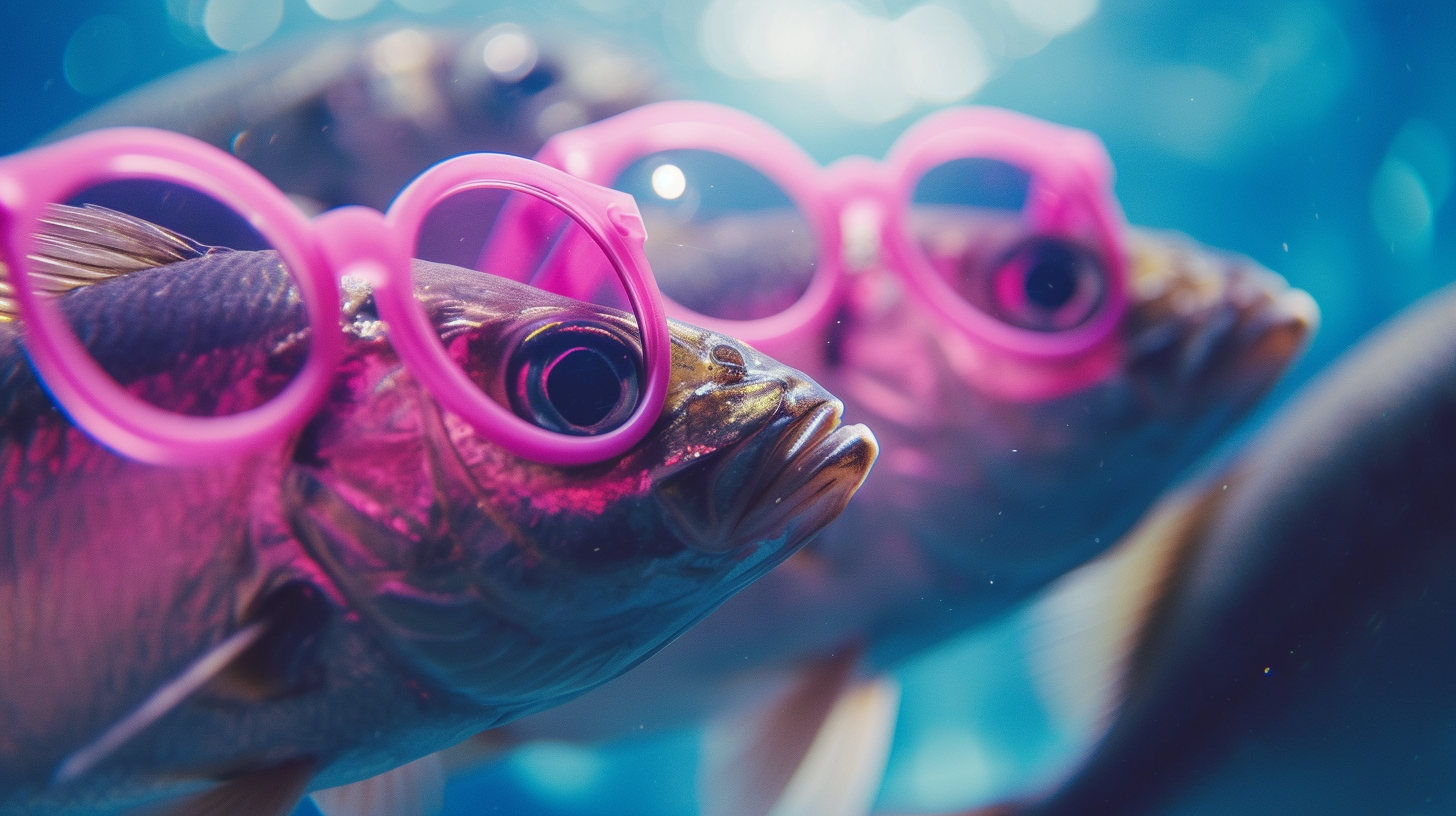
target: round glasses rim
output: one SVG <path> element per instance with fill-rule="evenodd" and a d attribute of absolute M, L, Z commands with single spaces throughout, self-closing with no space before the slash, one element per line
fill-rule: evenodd
<path fill-rule="evenodd" d="M 419 301 L 413 297 L 412 275 L 398 277 L 410 287 L 408 294 L 393 283 L 379 303 L 387 321 L 406 330 L 395 346 L 407 364 L 444 405 L 474 425 L 488 420 L 494 433 L 488 435 L 512 451 L 547 465 L 576 465 L 593 463 L 621 454 L 641 440 L 656 421 L 665 402 L 670 369 L 665 310 L 639 244 L 621 224 L 611 224 L 613 211 L 640 219 L 629 196 L 594 185 L 528 159 L 500 154 L 467 154 L 435 165 L 402 190 L 385 214 L 386 223 L 402 231 L 402 237 L 412 248 L 430 210 L 453 195 L 473 189 L 500 189 L 532 196 L 560 209 L 586 232 L 609 260 L 627 291 L 642 348 L 643 383 L 637 404 L 625 422 L 607 432 L 586 436 L 557 433 L 534 425 L 489 398 L 448 355 L 442 341 L 429 325 Z M 481 178 L 475 166 L 487 161 L 545 177 L 547 182 Z M 605 218 L 588 206 L 596 198 Z"/>
<path fill-rule="evenodd" d="M 298 428 L 300 417 L 322 401 L 342 353 L 343 340 L 338 318 L 340 298 L 338 280 L 320 274 L 316 248 L 306 238 L 309 222 L 275 186 L 233 157 L 181 134 L 138 128 L 123 128 L 91 132 L 0 162 L 1 185 L 13 184 L 15 201 L 0 202 L 8 213 L 3 251 L 9 269 L 21 271 L 9 275 L 20 318 L 25 325 L 23 345 L 43 385 L 76 425 L 102 444 L 135 460 L 162 465 L 198 465 L 219 456 L 241 456 L 277 441 Z M 49 206 L 93 185 L 125 180 L 150 180 L 178 184 L 210 197 L 239 214 L 278 252 L 302 296 L 311 329 L 309 348 L 303 366 L 282 391 L 264 403 L 237 413 L 214 417 L 191 416 L 159 408 L 134 395 L 103 371 L 61 315 L 58 305 L 34 292 L 28 271 L 35 231 Z"/>
<path fill-rule="evenodd" d="M 748 165 L 778 186 L 805 217 L 816 243 L 816 264 L 807 287 L 793 303 L 776 314 L 744 320 L 712 316 L 690 308 L 663 294 L 663 299 L 672 305 L 673 316 L 716 332 L 731 335 L 761 349 L 815 332 L 830 320 L 843 292 L 844 268 L 839 250 L 840 229 L 827 189 L 819 181 L 824 169 L 785 134 L 746 113 L 709 103 L 684 99 L 651 104 L 552 137 L 536 156 L 549 165 L 570 169 L 573 153 L 584 151 L 593 157 L 581 178 L 611 188 L 630 165 L 654 154 L 675 150 L 714 152 Z"/>
<path fill-rule="evenodd" d="M 78 427 L 109 448 L 137 460 L 162 465 L 192 465 L 254 452 L 296 431 L 324 399 L 343 354 L 339 281 L 342 273 L 322 252 L 319 220 L 310 221 L 275 185 L 233 156 L 185 135 L 143 128 L 122 128 L 89 133 L 0 161 L 0 215 L 5 221 L 3 254 L 10 268 L 27 271 L 34 231 L 47 206 L 84 187 L 113 180 L 148 179 L 179 184 L 209 196 L 242 215 L 281 255 L 304 299 L 312 335 L 306 363 L 281 392 L 260 405 L 235 414 L 200 418 L 157 408 L 129 392 L 101 369 L 60 315 L 58 307 L 33 291 L 29 274 L 11 275 L 18 311 L 26 326 L 26 350 L 43 384 Z M 642 439 L 665 403 L 669 367 L 666 317 L 652 276 L 640 251 L 640 228 L 630 228 L 636 209 L 626 195 L 593 187 L 564 173 L 517 157 L 478 153 L 508 174 L 528 176 L 550 200 L 589 223 L 588 230 L 625 276 L 643 343 L 645 381 L 637 411 L 628 423 L 606 434 L 580 438 L 539 428 L 501 407 L 484 422 L 472 422 L 482 436 L 514 453 L 547 464 L 584 464 L 615 456 Z M 376 258 L 383 272 L 376 283 L 388 292 L 413 286 L 407 257 L 398 258 Z M 422 311 L 410 290 L 394 300 L 395 315 Z M 390 339 L 396 350 L 414 345 L 407 334 Z M 450 384 L 435 396 L 461 403 Z M 431 369 L 409 366 L 416 377 L 430 380 Z M 385 215 L 362 207 L 386 225 Z"/>
<path fill-rule="evenodd" d="M 1126 308 L 1127 262 L 1120 238 L 1121 211 L 1110 191 L 1110 165 L 1100 141 L 1093 134 L 1002 109 L 980 106 L 961 106 L 932 113 L 906 130 L 876 166 L 881 178 L 869 194 L 891 203 L 880 231 L 881 247 L 921 301 L 946 322 L 971 338 L 1028 358 L 1063 358 L 1083 354 L 1100 346 L 1112 334 Z M 1056 150 L 1044 151 L 1053 164 L 1012 162 L 1036 177 L 1055 171 L 1057 183 L 1083 189 L 1077 198 L 1096 224 L 1111 279 L 1098 311 L 1076 327 L 1059 332 L 1042 332 L 1010 325 L 971 304 L 939 277 L 910 239 L 904 213 L 915 187 L 926 170 L 955 158 L 984 157 L 968 149 L 948 154 L 911 176 L 912 168 L 938 145 L 978 130 L 1005 136 L 1018 129 L 1036 130 L 1036 137 L 1079 149 L 1063 156 Z M 821 236 L 832 230 L 833 242 L 821 237 L 817 276 L 832 277 L 819 302 L 809 302 L 807 293 L 779 314 L 746 320 L 712 318 L 665 297 L 675 315 L 758 345 L 813 331 L 827 324 L 843 294 L 844 264 L 835 213 L 842 208 L 829 201 L 834 169 L 820 166 L 781 131 L 743 111 L 698 101 L 671 101 L 652 104 L 555 136 L 537 156 L 551 164 L 569 165 L 573 151 L 590 154 L 588 179 L 609 185 L 628 166 L 658 152 L 679 149 L 715 151 L 747 163 L 785 190 Z M 797 158 L 786 166 L 774 156 L 780 150 Z M 1106 166 L 1091 169 L 1088 161 Z M 813 200 L 812 210 L 801 202 Z"/>
<path fill-rule="evenodd" d="M 1008 351 L 1032 358 L 1061 358 L 1077 356 L 1098 348 L 1113 332 L 1127 309 L 1128 263 L 1121 237 L 1121 212 L 1110 192 L 1110 180 L 1094 176 L 1102 169 L 1088 162 L 1088 140 L 1101 147 L 1090 134 L 999 109 L 965 108 L 937 112 L 926 119 L 962 119 L 933 129 L 915 126 L 893 145 L 885 163 L 897 181 L 895 197 L 887 215 L 884 233 L 889 254 L 924 301 L 945 320 Z M 988 158 L 1026 170 L 1033 181 L 1019 216 L 1031 220 L 1038 193 L 1048 193 L 1092 218 L 1098 253 L 1110 276 L 1097 309 L 1077 326 L 1051 333 L 1014 326 L 973 305 L 936 272 L 913 236 L 908 217 L 916 188 L 929 170 L 963 158 Z M 967 150 L 966 134 L 993 132 L 999 147 L 1009 146 L 1018 138 L 1009 131 L 999 131 L 966 119 L 982 111 L 1027 120 L 1040 138 L 1053 142 L 1040 167 L 1030 167 L 1013 155 L 1014 150 Z M 1059 236 L 1058 232 L 1031 223 L 1031 234 Z"/>

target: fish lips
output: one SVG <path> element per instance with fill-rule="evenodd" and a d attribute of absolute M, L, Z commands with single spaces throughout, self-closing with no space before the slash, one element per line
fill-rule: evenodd
<path fill-rule="evenodd" d="M 1139 383 L 1142 395 L 1166 406 L 1183 406 L 1183 410 L 1202 413 L 1218 405 L 1247 407 L 1266 391 L 1308 344 L 1319 325 L 1319 309 L 1307 292 L 1290 287 L 1283 278 L 1240 256 L 1202 251 L 1180 236 L 1145 232 L 1137 238 L 1147 256 L 1163 259 L 1159 265 L 1168 270 L 1163 276 L 1140 282 L 1144 296 L 1130 315 L 1127 336 L 1128 370 Z"/>
<path fill-rule="evenodd" d="M 824 399 L 797 413 L 777 417 L 740 443 L 671 477 L 656 488 L 667 526 L 685 546 L 703 553 L 724 554 L 758 543 L 783 538 L 785 557 L 838 516 L 865 478 L 878 454 L 878 442 L 864 425 L 842 425 L 843 404 L 836 399 Z"/>

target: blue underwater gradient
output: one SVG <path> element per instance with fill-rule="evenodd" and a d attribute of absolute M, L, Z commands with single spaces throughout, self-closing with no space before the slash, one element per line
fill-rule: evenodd
<path fill-rule="evenodd" d="M 1105 0 L 1090 22 L 1034 53 L 1008 62 L 971 101 L 1000 105 L 1097 132 L 1106 142 L 1118 171 L 1117 191 L 1131 223 L 1186 231 L 1202 242 L 1250 255 L 1311 293 L 1320 304 L 1324 321 L 1311 351 L 1231 446 L 1305 380 L 1381 320 L 1453 278 L 1456 232 L 1450 205 L 1456 120 L 1456 4 L 1437 2 L 1270 0 Z M 1065 761 L 1076 739 L 1054 727 L 1030 686 L 1014 616 L 903 666 L 904 706 L 880 807 L 892 811 L 931 811 L 984 803 L 1033 781 Z M 100 102 L 160 75 L 222 53 L 168 12 L 200 5 L 182 0 L 77 0 L 67 3 L 7 3 L 0 16 L 0 153 L 13 152 Z M 461 0 L 441 15 L 412 15 L 426 23 L 456 17 L 532 21 L 555 16 L 661 58 L 686 95 L 734 104 L 770 120 L 825 162 L 850 153 L 880 154 L 926 107 L 875 127 L 848 124 L 804 86 L 723 77 L 697 56 L 679 18 L 705 4 L 694 0 L 589 0 L 509 4 Z M 446 797 L 449 816 L 483 814 L 682 816 L 692 812 L 696 735 L 674 732 L 589 751 L 548 747 L 527 751 L 451 784 Z M 283 3 L 282 34 L 327 26 L 302 0 Z M 386 0 L 363 18 L 364 22 L 410 14 Z M 893 17 L 916 4 L 892 0 L 881 5 Z"/>

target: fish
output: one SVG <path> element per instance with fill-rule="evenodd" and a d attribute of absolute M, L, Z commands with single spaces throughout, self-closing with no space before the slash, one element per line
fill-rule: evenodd
<path fill-rule="evenodd" d="M 668 84 L 657 64 L 606 39 L 577 35 L 559 27 L 522 25 L 498 19 L 483 25 L 470 21 L 447 27 L 389 21 L 369 26 L 339 26 L 205 61 L 148 83 L 90 111 L 42 138 L 47 143 L 96 129 L 124 125 L 148 126 L 181 132 L 231 152 L 265 174 L 310 214 L 345 205 L 364 205 L 383 211 L 398 191 L 427 166 L 466 152 L 501 152 L 530 157 L 552 134 L 667 97 Z M 501 37 L 511 38 L 521 61 L 492 71 L 481 57 L 486 46 Z"/>
<path fill-rule="evenodd" d="M 1319 320 L 1312 298 L 1246 257 L 1204 248 L 1182 234 L 1131 229 L 1132 302 L 1120 328 L 1117 363 L 1101 378 L 1060 397 L 1030 403 L 987 393 L 955 369 L 955 340 L 936 330 L 887 272 L 862 272 L 836 330 L 836 349 L 817 360 L 789 357 L 845 399 L 847 413 L 873 427 L 883 449 L 880 463 L 840 518 L 801 551 L 633 671 L 564 706 L 515 721 L 445 753 L 446 767 L 469 768 L 513 746 L 544 739 L 596 745 L 613 738 L 693 726 L 703 729 L 698 795 L 705 814 L 866 812 L 882 774 L 898 704 L 898 689 L 885 672 L 910 657 L 995 619 L 1119 540 L 1163 491 L 1265 393 L 1305 347 Z"/>
<path fill-rule="evenodd" d="M 862 426 L 841 423 L 842 404 L 811 380 L 728 338 L 678 322 L 670 324 L 671 374 L 665 406 L 646 438 L 618 457 L 588 465 L 554 467 L 513 456 L 440 407 L 394 356 L 367 281 L 344 279 L 345 354 L 325 402 L 295 434 L 253 456 L 184 468 L 147 465 L 115 454 L 85 435 L 53 404 L 25 357 L 23 324 L 0 321 L 0 670 L 0 814 L 90 814 L 157 806 L 176 814 L 287 814 L 306 791 L 333 787 L 403 767 L 395 780 L 432 779 L 428 755 L 481 730 L 564 701 L 630 668 L 793 552 L 842 510 L 877 456 L 875 437 Z M 158 404 L 203 415 L 231 409 L 234 397 L 273 394 L 295 369 L 309 334 L 296 291 L 274 252 L 210 249 L 106 208 L 55 206 L 38 265 L 88 280 L 55 298 L 91 353 L 129 390 Z M 624 354 L 638 355 L 632 317 L 471 270 L 415 260 L 416 294 L 464 372 L 505 401 L 508 362 L 575 325 L 609 336 Z"/>
<path fill-rule="evenodd" d="M 1063 611 L 1036 628 L 1042 686 L 1053 701 L 1075 692 L 1097 698 L 1085 754 L 1057 783 L 976 813 L 1036 816 L 1296 812 L 1330 814 L 1441 813 L 1456 807 L 1455 750 L 1451 737 L 1456 651 L 1448 645 L 1456 616 L 1456 458 L 1456 290 L 1448 286 L 1402 312 L 1362 340 L 1292 398 L 1254 437 L 1156 505 L 1125 543 L 1087 573 L 1070 576 L 1054 595 Z M 1072 659 L 1059 636 L 1074 626 L 1100 646 Z"/>
<path fill-rule="evenodd" d="M 561 740 L 593 745 L 618 737 L 697 725 L 705 730 L 700 800 L 734 816 L 766 811 L 781 797 L 815 745 L 835 742 L 827 724 L 844 721 L 860 754 L 830 763 L 838 769 L 810 798 L 823 814 L 833 790 L 849 790 L 849 776 L 878 777 L 893 729 L 898 691 L 884 672 L 917 654 L 996 619 L 1120 540 L 1152 502 L 1247 413 L 1305 348 L 1319 321 L 1314 301 L 1250 259 L 1206 247 L 1184 235 L 1131 228 L 1131 307 L 1117 330 L 1116 350 L 1086 382 L 1048 399 L 1013 398 L 980 388 L 967 362 L 977 355 L 936 325 L 895 276 L 872 265 L 852 275 L 845 309 L 828 328 L 778 355 L 844 399 L 848 416 L 875 429 L 883 458 L 840 519 L 796 555 L 643 665 L 577 701 L 490 731 L 446 752 L 439 762 L 458 774 L 533 740 Z M 268 162 L 241 153 L 290 194 L 319 187 L 309 178 L 310 154 L 280 138 Z M 136 113 L 167 106 L 164 93 L 141 89 L 132 98 L 133 108 L 114 108 L 89 124 L 168 124 Z M 483 132 L 519 132 L 533 123 L 522 108 Z M 318 176 L 337 190 L 360 182 L 325 164 Z M 357 156 L 359 174 L 396 159 L 378 151 Z M 378 96 L 368 108 L 349 110 L 364 121 L 390 109 Z M 186 111 L 179 111 L 171 126 L 192 128 Z M 672 88 L 653 85 L 643 96 L 667 96 Z M 869 806 L 861 788 L 849 813 Z M 518 149 L 502 140 L 483 149 Z"/>

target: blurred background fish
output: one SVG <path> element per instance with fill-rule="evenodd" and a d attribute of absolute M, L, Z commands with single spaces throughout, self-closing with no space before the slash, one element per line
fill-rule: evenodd
<path fill-rule="evenodd" d="M 1446 644 L 1456 591 L 1456 456 L 1456 293 L 1448 287 L 1414 306 L 1364 340 L 1303 390 L 1233 457 L 1160 503 L 1118 552 L 1066 580 L 1051 594 L 1031 636 L 1040 681 L 1064 713 L 1089 717 L 1091 753 L 1066 783 L 996 814 L 1321 814 L 1444 813 L 1456 806 L 1452 730 L 1456 653 Z"/>
<path fill-rule="evenodd" d="M 841 405 L 810 380 L 726 338 L 679 324 L 672 325 L 672 376 L 664 412 L 645 439 L 620 456 L 586 466 L 554 467 L 513 456 L 447 412 L 400 367 L 365 282 L 346 282 L 346 354 L 328 401 L 301 432 L 255 456 L 190 468 L 152 467 L 116 456 L 73 427 L 48 398 L 23 355 L 17 322 L 0 322 L 0 605 L 7 613 L 0 635 L 0 813 L 103 813 L 185 796 L 175 813 L 284 814 L 307 789 L 333 786 L 386 771 L 488 727 L 574 696 L 632 666 L 797 548 L 841 510 L 875 459 L 876 443 L 864 427 L 840 425 Z M 55 206 L 47 223 L 40 267 L 82 280 L 58 299 L 61 309 L 103 368 L 134 393 L 170 410 L 211 416 L 259 404 L 297 372 L 309 334 L 298 296 L 276 252 L 203 249 L 183 236 L 106 208 Z M 489 391 L 531 388 L 525 371 L 557 356 L 561 340 L 641 367 L 631 318 L 469 270 L 416 261 L 421 301 L 463 370 Z M 500 397 L 546 428 L 551 409 L 572 417 L 577 390 L 604 386 L 591 378 L 584 384 Z M 637 378 L 606 384 L 618 404 L 635 405 Z"/>
<path fill-rule="evenodd" d="M 1096 131 L 1106 141 L 1119 172 L 1117 193 L 1133 223 L 1174 229 L 1251 256 L 1314 295 L 1323 308 L 1321 334 L 1279 397 L 1380 320 L 1451 277 L 1450 136 L 1456 116 L 1447 88 L 1454 10 L 1428 4 L 1232 0 L 1215 8 L 1188 0 L 1156 4 L 1084 1 L 837 4 L 709 0 L 664 3 L 599 0 L 517 7 L 475 2 L 281 2 L 242 33 L 226 2 L 137 2 L 7 10 L 4 101 L 13 115 L 0 122 L 0 149 L 16 149 L 119 91 L 228 48 L 235 66 L 290 34 L 327 35 L 343 16 L 371 25 L 399 15 L 418 28 L 444 21 L 479 31 L 510 20 L 545 41 L 539 20 L 583 31 L 672 80 L 669 93 L 732 103 L 771 120 L 823 162 L 847 153 L 877 154 L 927 107 L 963 99 L 1005 106 Z M 1024 611 L 998 620 L 896 671 L 905 691 L 881 808 L 902 811 L 942 811 L 989 801 L 1057 773 L 1086 743 L 1039 693 L 1024 655 Z M 542 745 L 446 790 L 449 809 L 470 813 L 484 801 L 530 813 L 691 813 L 695 737 L 678 732 L 609 751 Z M 599 77 L 633 76 L 618 63 Z"/>
<path fill-rule="evenodd" d="M 897 689 L 873 675 L 963 632 L 985 624 L 1117 540 L 1176 476 L 1256 401 L 1303 348 L 1317 317 L 1306 295 L 1244 259 L 1212 253 L 1177 236 L 1139 233 L 1134 241 L 1134 302 L 1119 329 L 1119 352 L 1114 368 L 1095 381 L 1058 398 L 1029 402 L 987 393 L 955 369 L 956 339 L 908 298 L 884 295 L 893 277 L 883 270 L 860 272 L 852 285 L 859 293 L 834 328 L 836 360 L 789 356 L 841 391 L 849 413 L 875 428 L 885 451 L 882 462 L 841 518 L 799 554 L 631 673 L 574 703 L 517 722 L 492 737 L 492 745 L 540 739 L 589 743 L 709 721 L 701 795 L 706 813 L 766 813 L 812 746 L 843 744 L 815 793 L 801 792 L 807 811 L 839 812 L 816 800 L 878 778 L 894 730 Z"/>

